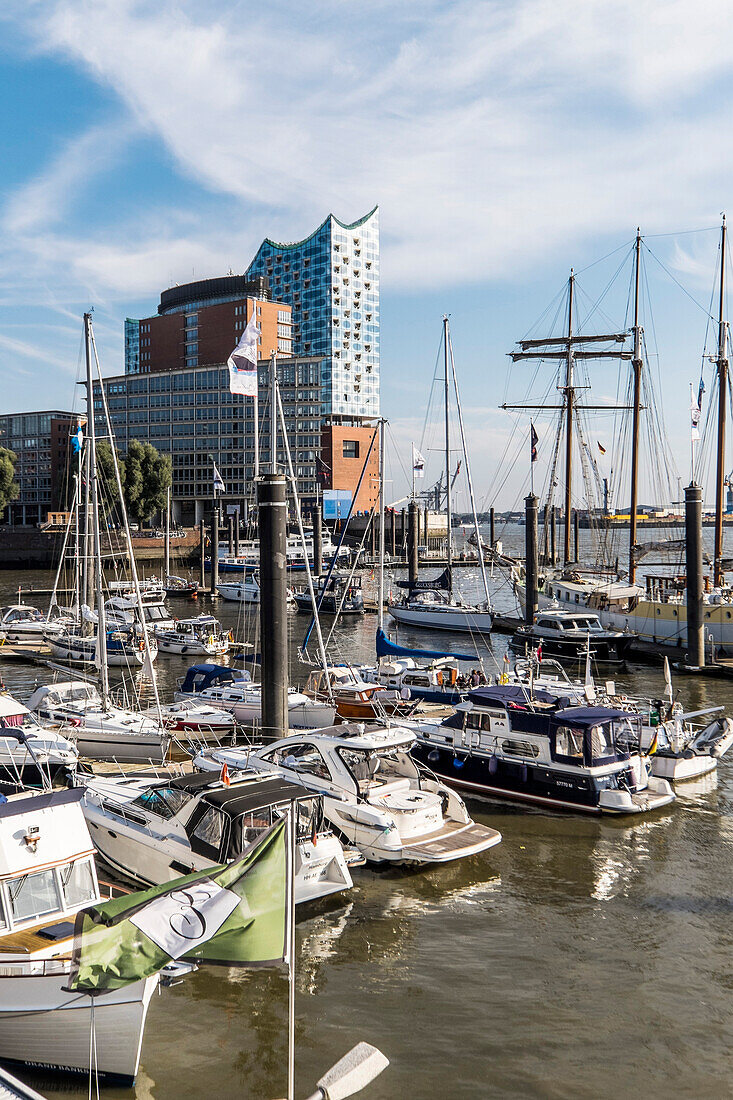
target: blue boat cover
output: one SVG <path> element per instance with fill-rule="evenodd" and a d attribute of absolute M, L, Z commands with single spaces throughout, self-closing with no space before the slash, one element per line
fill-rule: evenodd
<path fill-rule="evenodd" d="M 181 685 L 181 691 L 188 694 L 200 691 L 213 686 L 241 681 L 247 678 L 243 672 L 237 669 L 210 663 L 203 663 L 190 666 Z"/>
<path fill-rule="evenodd" d="M 461 661 L 479 662 L 480 658 L 476 654 L 468 655 L 448 652 L 443 650 L 439 651 L 407 648 L 392 642 L 380 627 L 376 634 L 376 653 L 378 658 L 385 656 L 407 656 L 417 658 L 438 658 L 451 657 Z"/>

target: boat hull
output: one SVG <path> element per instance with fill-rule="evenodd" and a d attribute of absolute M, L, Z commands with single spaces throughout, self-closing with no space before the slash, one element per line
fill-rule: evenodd
<path fill-rule="evenodd" d="M 157 733 L 141 734 L 108 731 L 91 727 L 79 726 L 67 731 L 68 738 L 75 741 L 80 754 L 94 760 L 127 763 L 150 763 L 161 764 L 165 759 L 170 739 Z"/>
<path fill-rule="evenodd" d="M 404 625 L 444 631 L 473 633 L 489 633 L 492 627 L 493 619 L 491 612 L 474 611 L 453 607 L 442 609 L 438 607 L 415 608 L 399 605 L 390 605 L 389 612 L 394 620 Z"/>
<path fill-rule="evenodd" d="M 92 1004 L 91 998 L 62 990 L 68 981 L 68 971 L 52 974 L 5 976 L 14 964 L 0 962 L 0 1060 L 37 1068 L 86 1076 L 89 1072 L 90 1035 Z M 150 1000 L 159 980 L 158 975 L 99 996 L 94 1000 L 94 1024 L 99 1074 L 107 1079 L 122 1084 L 131 1085 L 138 1071 L 145 1020 Z"/>

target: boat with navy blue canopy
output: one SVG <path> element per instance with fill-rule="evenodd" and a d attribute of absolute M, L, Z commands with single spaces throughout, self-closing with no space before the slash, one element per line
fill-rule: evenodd
<path fill-rule="evenodd" d="M 515 684 L 477 688 L 444 721 L 415 721 L 404 723 L 414 730 L 418 739 L 412 754 L 450 784 L 468 795 L 480 798 L 502 798 L 559 809 L 592 813 L 637 814 L 659 809 L 675 800 L 668 780 L 652 776 L 649 757 L 639 753 L 641 717 L 636 713 L 599 706 L 573 706 L 570 699 Z"/>

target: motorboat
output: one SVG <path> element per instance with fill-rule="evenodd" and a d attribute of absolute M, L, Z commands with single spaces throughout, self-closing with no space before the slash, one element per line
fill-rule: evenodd
<path fill-rule="evenodd" d="M 6 794 L 27 788 L 45 787 L 49 788 L 57 784 L 65 786 L 74 782 L 79 753 L 77 747 L 58 731 L 44 728 L 23 704 L 4 691 L 0 691 L 0 791 Z M 13 730 L 13 737 L 4 736 L 6 730 Z"/>
<path fill-rule="evenodd" d="M 191 699 L 187 699 L 148 708 L 144 713 L 153 720 L 159 721 L 168 729 L 176 732 L 179 740 L 184 740 L 181 734 L 194 733 L 206 738 L 220 739 L 234 734 L 237 726 L 236 720 L 232 714 L 226 711 L 209 706 Z"/>
<path fill-rule="evenodd" d="M 217 591 L 222 598 L 230 601 L 247 604 L 259 605 L 260 599 L 259 568 L 248 567 L 243 572 L 243 576 L 241 580 L 222 581 L 217 584 Z M 289 603 L 293 601 L 292 591 L 288 588 L 286 598 Z"/>
<path fill-rule="evenodd" d="M 561 659 L 574 660 L 583 659 L 588 652 L 593 660 L 606 663 L 622 661 L 635 638 L 633 634 L 623 631 L 607 629 L 602 626 L 598 615 L 584 611 L 560 610 L 549 609 L 536 615 L 533 623 L 520 625 L 511 637 L 511 645 L 518 650 L 540 647 L 542 652 Z"/>
<path fill-rule="evenodd" d="M 210 664 L 192 665 L 174 693 L 174 700 L 194 700 L 231 713 L 240 724 L 257 726 L 261 723 L 262 694 L 261 685 L 253 683 L 248 673 L 227 667 Z M 312 699 L 290 687 L 287 692 L 288 724 L 290 728 L 319 728 L 332 725 L 336 716 L 336 708 L 332 704 Z"/>
<path fill-rule="evenodd" d="M 387 656 L 381 658 L 376 666 L 359 668 L 364 680 L 378 684 L 383 687 L 401 693 L 409 693 L 409 697 L 428 702 L 455 705 L 467 696 L 468 686 L 459 672 L 457 660 L 448 656 L 425 663 L 418 663 L 413 657 Z"/>
<path fill-rule="evenodd" d="M 171 739 L 170 732 L 154 719 L 114 705 L 108 699 L 104 700 L 95 685 L 85 681 L 67 681 L 37 687 L 27 702 L 28 709 L 43 723 L 58 727 L 75 743 L 81 755 L 98 760 L 112 760 L 136 763 L 148 762 L 160 763 L 165 759 Z"/>
<path fill-rule="evenodd" d="M 253 768 L 280 773 L 324 797 L 324 815 L 336 831 L 357 847 L 370 863 L 426 864 L 444 863 L 482 852 L 499 843 L 502 835 L 492 828 L 473 822 L 461 798 L 409 755 L 415 734 L 404 727 L 350 723 L 313 733 L 294 735 L 253 751 L 238 748 L 213 750 L 208 756 L 232 769 L 247 763 Z"/>
<path fill-rule="evenodd" d="M 557 809 L 594 813 L 633 814 L 648 812 L 669 805 L 675 797 L 668 780 L 652 775 L 649 760 L 638 751 L 641 735 L 641 717 L 631 711 L 601 706 L 573 705 L 570 699 L 513 683 L 473 689 L 467 700 L 456 707 L 453 714 L 441 722 L 422 720 L 409 723 L 417 738 L 413 751 L 414 758 L 434 769 L 446 782 L 473 797 L 502 798 Z"/>
<path fill-rule="evenodd" d="M 294 886 L 296 904 L 317 899 L 351 888 L 353 884 L 340 842 L 323 824 L 322 799 L 280 773 L 274 774 L 253 771 L 222 781 L 220 764 L 212 771 L 202 771 L 165 779 L 89 777 L 86 782 L 83 810 L 99 853 L 115 871 L 137 882 L 151 885 L 162 884 L 182 875 L 233 861 L 292 806 L 297 817 Z"/>
<path fill-rule="evenodd" d="M 231 639 L 231 634 L 222 630 L 220 622 L 212 615 L 202 614 L 194 618 L 175 620 L 174 626 L 156 625 L 153 629 L 159 652 L 185 656 L 222 656 L 228 652 Z"/>
<path fill-rule="evenodd" d="M 143 621 L 147 628 L 156 629 L 175 628 L 175 620 L 165 603 L 162 590 L 154 588 L 142 593 L 139 609 L 137 597 L 134 593 L 114 596 L 105 601 L 105 611 L 108 624 L 120 627 L 138 628 Z"/>
<path fill-rule="evenodd" d="M 221 548 L 218 560 L 218 569 L 220 573 L 235 572 L 243 572 L 248 569 L 259 565 L 260 557 L 259 539 L 240 540 L 239 554 L 232 554 L 231 548 Z M 289 570 L 305 570 L 306 555 L 312 568 L 314 563 L 314 542 L 312 529 L 304 527 L 305 541 L 305 552 L 300 535 L 288 535 L 286 539 L 286 563 Z M 322 558 L 324 563 L 329 564 L 336 557 L 337 563 L 348 562 L 351 553 L 347 547 L 338 548 L 333 542 L 329 532 L 324 530 L 322 534 Z M 210 570 L 211 560 L 206 558 L 205 567 Z"/>
<path fill-rule="evenodd" d="M 44 1070 L 65 1071 L 87 1078 L 91 1071 L 90 1033 L 93 1019 L 98 1074 L 105 1080 L 131 1086 L 138 1070 L 145 1020 L 150 1000 L 159 983 L 159 974 L 106 993 L 101 999 L 68 990 L 76 914 L 102 899 L 94 861 L 94 848 L 81 808 L 82 789 L 16 794 L 0 804 L 0 907 L 4 924 L 0 940 L 0 971 L 3 995 L 0 1004 L 0 1060 Z"/>
<path fill-rule="evenodd" d="M 68 619 L 64 616 L 52 619 L 47 618 L 40 610 L 30 605 L 19 603 L 0 607 L 0 640 L 12 643 L 32 643 L 43 644 L 47 636 L 60 633 L 68 623 Z"/>
<path fill-rule="evenodd" d="M 314 671 L 310 674 L 303 692 L 312 699 L 324 702 L 329 701 L 335 706 L 336 714 L 342 719 L 371 720 L 389 717 L 411 715 L 419 701 L 411 701 L 410 696 L 375 683 L 366 682 L 352 665 L 337 665 Z"/>
<path fill-rule="evenodd" d="M 174 597 L 197 599 L 199 587 L 197 582 L 193 581 L 174 575 L 166 575 L 163 581 L 163 589 L 166 595 Z"/>
<path fill-rule="evenodd" d="M 334 572 L 330 577 L 326 575 L 313 579 L 314 593 L 319 615 L 337 615 L 345 616 L 364 614 L 364 602 L 361 584 L 361 578 Z M 293 594 L 298 611 L 313 614 L 313 603 L 308 586 L 295 589 Z"/>
<path fill-rule="evenodd" d="M 53 656 L 64 662 L 91 665 L 96 663 L 97 647 L 97 634 L 82 634 L 77 626 L 71 626 L 61 632 L 46 633 L 45 640 Z M 132 626 L 125 625 L 121 628 L 114 627 L 106 631 L 106 662 L 109 667 L 131 668 L 144 665 L 146 661 L 145 643 Z M 149 637 L 150 660 L 155 661 L 158 651 L 158 645 L 154 638 Z"/>

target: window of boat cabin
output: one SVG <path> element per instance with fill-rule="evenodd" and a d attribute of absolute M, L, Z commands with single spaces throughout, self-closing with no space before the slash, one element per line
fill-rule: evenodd
<path fill-rule="evenodd" d="M 506 723 L 507 717 L 505 710 L 496 709 L 496 710 L 473 711 L 468 712 L 466 725 L 468 729 L 490 731 L 492 722 L 501 722 Z"/>
<path fill-rule="evenodd" d="M 175 788 L 158 788 L 142 792 L 130 805 L 137 806 L 164 819 L 168 819 L 175 815 L 189 800 L 191 796 L 188 792 Z"/>
<path fill-rule="evenodd" d="M 331 775 L 321 754 L 315 745 L 308 743 L 301 743 L 284 746 L 267 757 L 287 768 L 323 779 L 331 779 Z"/>
<path fill-rule="evenodd" d="M 570 727 L 560 726 L 555 730 L 555 743 L 554 754 L 556 758 L 566 760 L 576 764 L 583 762 L 584 754 L 584 731 L 580 729 L 574 729 Z"/>
<path fill-rule="evenodd" d="M 536 758 L 539 754 L 539 746 L 528 741 L 512 739 L 507 739 L 502 741 L 502 751 L 508 755 L 527 757 L 531 757 Z"/>
<path fill-rule="evenodd" d="M 193 831 L 191 847 L 197 853 L 217 858 L 220 848 L 225 826 L 225 817 L 216 807 L 209 806 L 199 820 Z M 193 842 L 198 840 L 198 844 Z"/>
<path fill-rule="evenodd" d="M 61 900 L 58 883 L 54 869 L 49 869 L 24 875 L 6 882 L 12 917 L 15 923 L 61 911 Z"/>
<path fill-rule="evenodd" d="M 60 869 L 60 877 L 62 890 L 66 907 L 75 908 L 81 905 L 93 902 L 97 897 L 96 883 L 91 860 L 87 859 L 76 860 L 71 864 Z"/>

